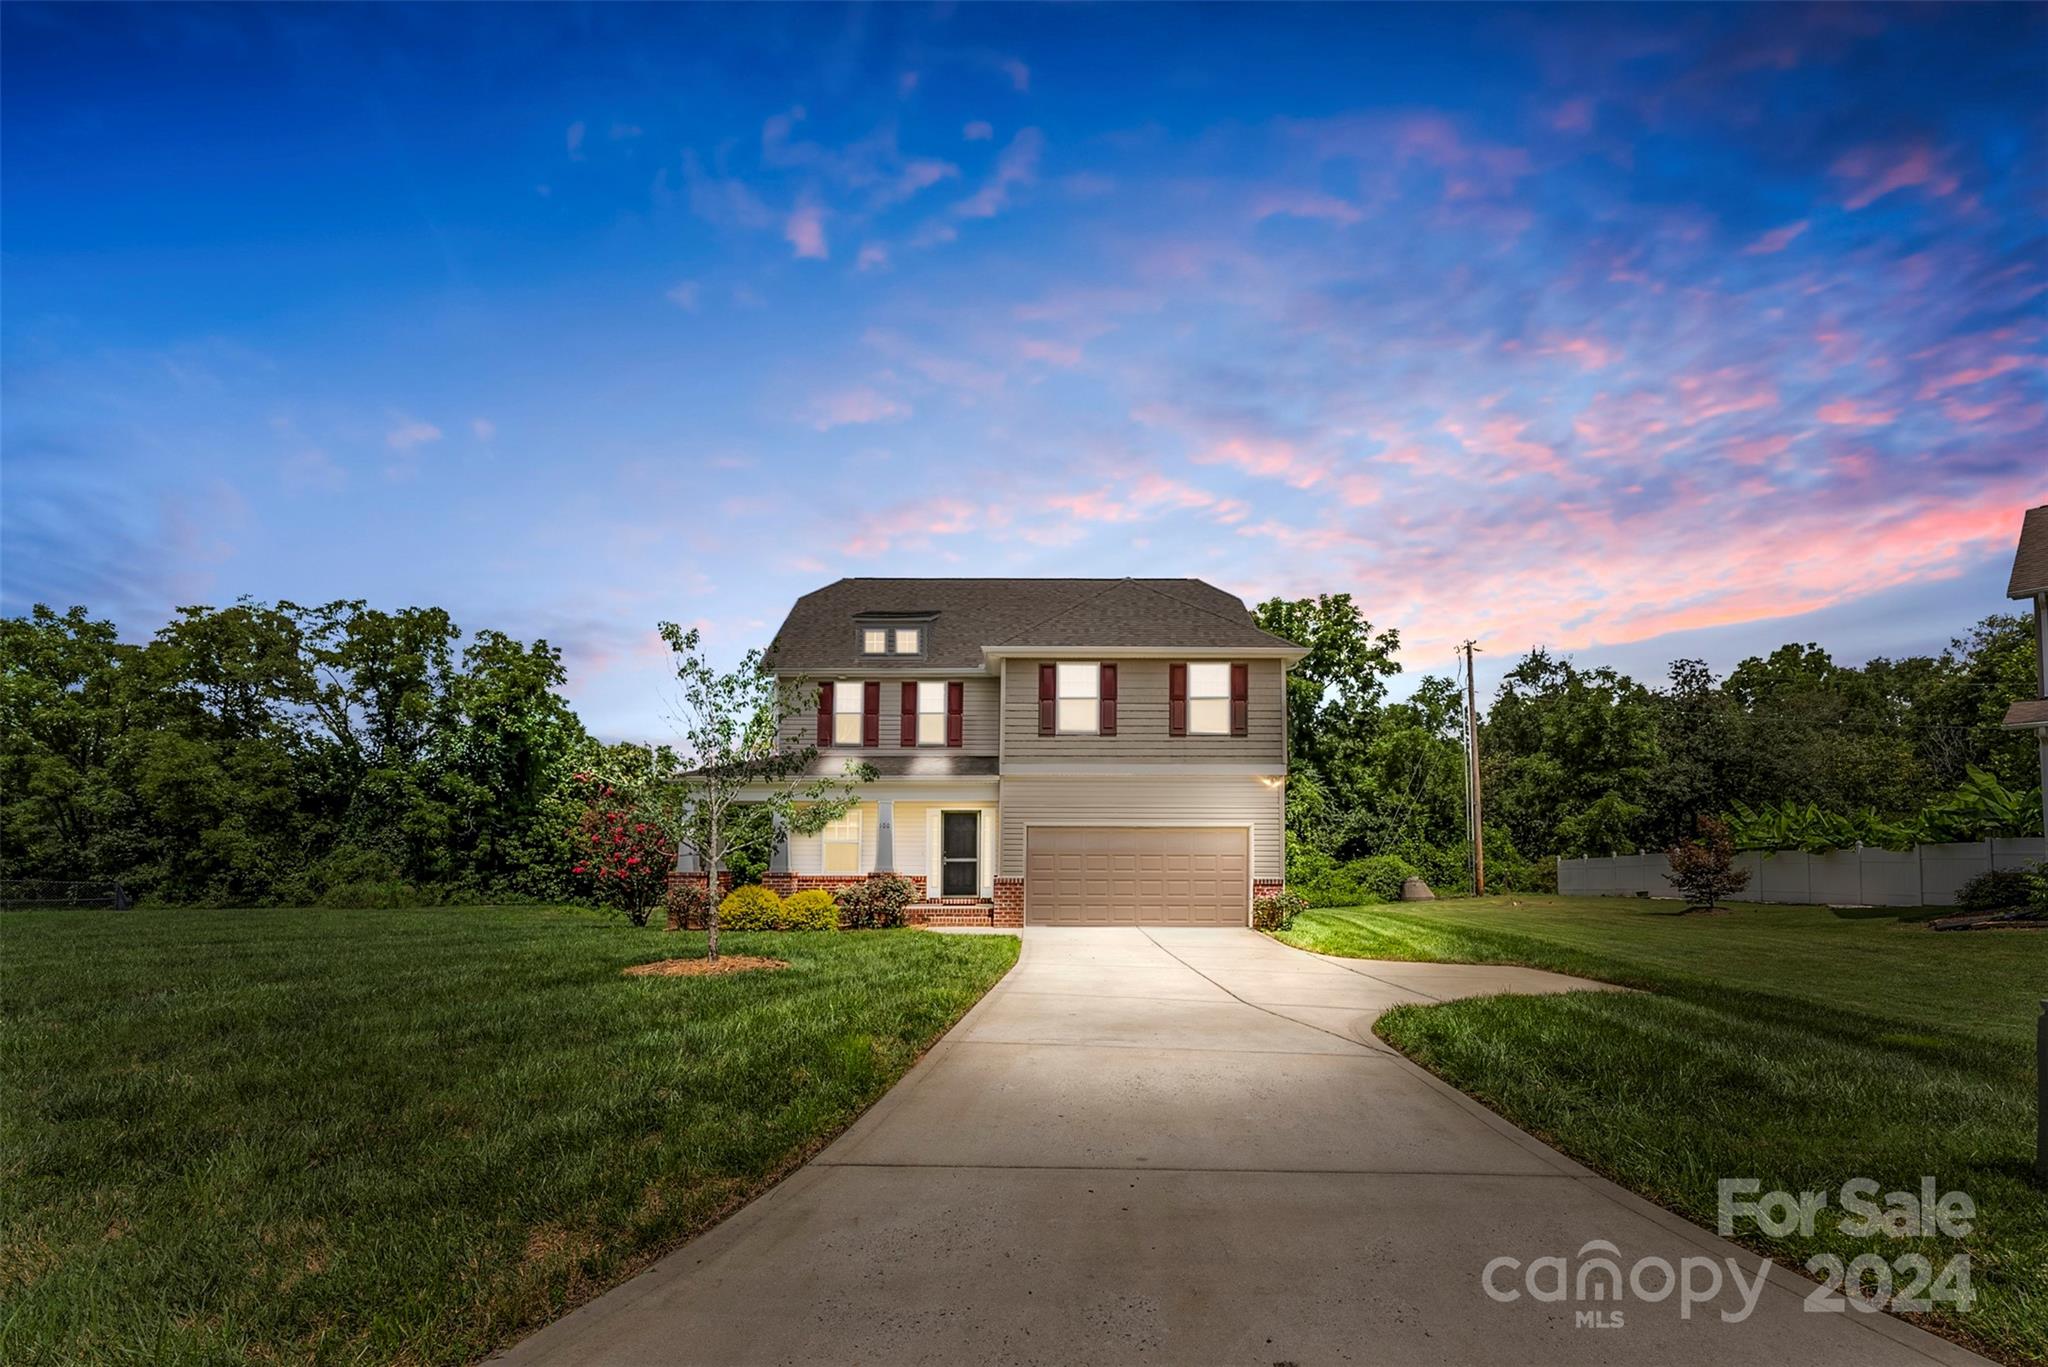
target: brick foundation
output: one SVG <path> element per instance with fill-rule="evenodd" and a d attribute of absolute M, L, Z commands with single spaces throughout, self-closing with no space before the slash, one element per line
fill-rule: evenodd
<path fill-rule="evenodd" d="M 1284 882 L 1277 880 L 1254 880 L 1252 886 L 1252 896 L 1255 901 L 1261 898 L 1277 895 L 1284 890 Z"/>

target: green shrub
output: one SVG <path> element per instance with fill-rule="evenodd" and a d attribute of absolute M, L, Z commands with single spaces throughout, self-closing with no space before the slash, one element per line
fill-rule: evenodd
<path fill-rule="evenodd" d="M 835 895 L 845 924 L 851 928 L 860 929 L 899 927 L 905 923 L 907 906 L 917 898 L 917 886 L 899 875 L 885 874 L 870 877 L 860 883 L 841 888 Z"/>
<path fill-rule="evenodd" d="M 1289 887 L 1303 895 L 1308 906 L 1325 907 L 1358 906 L 1399 900 L 1402 880 L 1420 874 L 1412 864 L 1396 855 L 1381 854 L 1335 864 L 1326 860 L 1300 860 L 1289 872 Z"/>
<path fill-rule="evenodd" d="M 1988 911 L 2027 906 L 2035 895 L 2035 871 L 2031 869 L 1992 869 L 1971 878 L 1957 892 L 1956 905 L 1962 911 Z"/>
<path fill-rule="evenodd" d="M 1284 930 L 1290 928 L 1294 918 L 1311 905 L 1303 895 L 1290 888 L 1279 893 L 1260 897 L 1254 899 L 1252 922 L 1254 929 L 1263 931 Z"/>
<path fill-rule="evenodd" d="M 719 904 L 720 928 L 735 931 L 762 931 L 778 929 L 783 913 L 783 901 L 773 890 L 761 885 L 744 885 L 733 888 Z"/>
<path fill-rule="evenodd" d="M 793 931 L 836 931 L 839 927 L 839 909 L 831 893 L 820 888 L 796 892 L 783 902 L 780 922 L 777 928 Z"/>

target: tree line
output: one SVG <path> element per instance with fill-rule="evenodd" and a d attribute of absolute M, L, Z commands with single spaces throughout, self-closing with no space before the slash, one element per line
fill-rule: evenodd
<path fill-rule="evenodd" d="M 120 881 L 146 901 L 232 905 L 578 898 L 589 890 L 573 874 L 572 833 L 587 803 L 577 772 L 647 763 L 644 748 L 600 745 L 558 691 L 567 680 L 557 648 L 482 629 L 467 637 L 440 608 L 381 611 L 354 600 L 314 606 L 243 601 L 227 608 L 185 607 L 146 644 L 122 643 L 113 623 L 38 605 L 26 616 L 0 620 L 0 877 Z"/>
<path fill-rule="evenodd" d="M 81 607 L 0 619 L 0 879 L 121 880 L 135 896 L 162 903 L 379 905 L 419 900 L 576 900 L 605 895 L 575 869 L 594 773 L 622 783 L 647 776 L 650 750 L 592 738 L 560 691 L 567 680 L 558 649 L 487 629 L 465 634 L 441 608 L 382 611 L 355 600 L 311 606 L 243 600 L 229 607 L 184 607 L 148 641 L 134 644 Z M 1841 665 L 1815 645 L 1788 645 L 1716 677 L 1700 660 L 1678 660 L 1656 686 L 1537 649 L 1516 662 L 1487 704 L 1481 734 L 1490 884 L 1533 890 L 1548 878 L 1554 857 L 1660 848 L 1693 831 L 1700 816 L 1794 804 L 1833 814 L 1902 818 L 1956 790 L 1977 770 L 2024 794 L 2037 765 L 2031 737 L 1998 728 L 2006 703 L 2033 692 L 2031 627 L 2020 616 L 1987 616 L 1939 655 Z M 1290 678 L 1291 771 L 1287 802 L 1290 880 L 1368 856 L 1398 856 L 1443 888 L 1462 887 L 1465 859 L 1461 697 L 1452 678 L 1427 676 L 1406 700 L 1388 701 L 1400 637 L 1370 624 L 1346 594 L 1260 604 L 1259 623 L 1309 648 Z"/>
<path fill-rule="evenodd" d="M 2021 615 L 1995 614 L 1977 623 L 1938 655 L 1841 664 L 1816 644 L 1788 644 L 1716 676 L 1701 659 L 1677 659 L 1655 686 L 1536 648 L 1517 661 L 1485 704 L 1479 733 L 1489 886 L 1533 891 L 1554 879 L 1554 859 L 1665 848 L 1695 833 L 1701 817 L 1790 805 L 1881 827 L 1973 792 L 1973 770 L 2024 799 L 2038 781 L 2032 734 L 2005 732 L 1999 723 L 2009 702 L 2034 694 L 2032 622 Z M 1430 675 L 1403 702 L 1387 702 L 1387 683 L 1397 672 L 1398 631 L 1375 629 L 1346 594 L 1263 602 L 1255 612 L 1261 625 L 1309 648 L 1290 678 L 1292 763 L 1287 812 L 1290 882 L 1308 882 L 1335 862 L 1394 854 L 1416 867 L 1435 886 L 1461 888 L 1467 882 L 1462 702 L 1456 680 Z"/>

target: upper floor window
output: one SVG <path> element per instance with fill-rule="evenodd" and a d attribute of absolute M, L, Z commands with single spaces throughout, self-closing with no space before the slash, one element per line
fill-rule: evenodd
<path fill-rule="evenodd" d="M 1096 734 L 1100 727 L 1100 689 L 1101 666 L 1094 662 L 1058 662 L 1056 669 L 1056 725 L 1059 734 Z"/>
<path fill-rule="evenodd" d="M 946 682 L 922 681 L 917 684 L 915 735 L 917 745 L 944 746 L 947 742 L 947 686 Z"/>
<path fill-rule="evenodd" d="M 1231 669 L 1228 663 L 1190 663 L 1187 667 L 1187 729 L 1190 734 L 1226 735 L 1231 733 Z"/>
<path fill-rule="evenodd" d="M 922 620 L 915 624 L 899 625 L 890 622 L 856 621 L 856 631 L 859 653 L 864 656 L 919 658 L 923 655 L 925 645 Z"/>
<path fill-rule="evenodd" d="M 834 744 L 860 746 L 863 742 L 864 719 L 863 700 L 864 691 L 861 683 L 841 681 L 833 690 L 833 722 L 832 735 Z"/>

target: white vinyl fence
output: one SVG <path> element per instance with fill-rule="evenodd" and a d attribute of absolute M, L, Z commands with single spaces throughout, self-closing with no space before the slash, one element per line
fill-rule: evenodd
<path fill-rule="evenodd" d="M 1747 887 L 1727 900 L 1840 905 L 1954 906 L 1958 889 L 1972 877 L 1989 870 L 2021 868 L 2048 859 L 2048 839 L 2030 837 L 1973 842 L 1919 845 L 1905 852 L 1865 848 L 1815 855 L 1801 851 L 1739 852 L 1734 865 L 1750 873 Z M 1623 856 L 1558 860 L 1558 887 L 1561 894 L 1677 898 L 1677 890 L 1665 879 L 1671 868 L 1663 851 Z"/>

